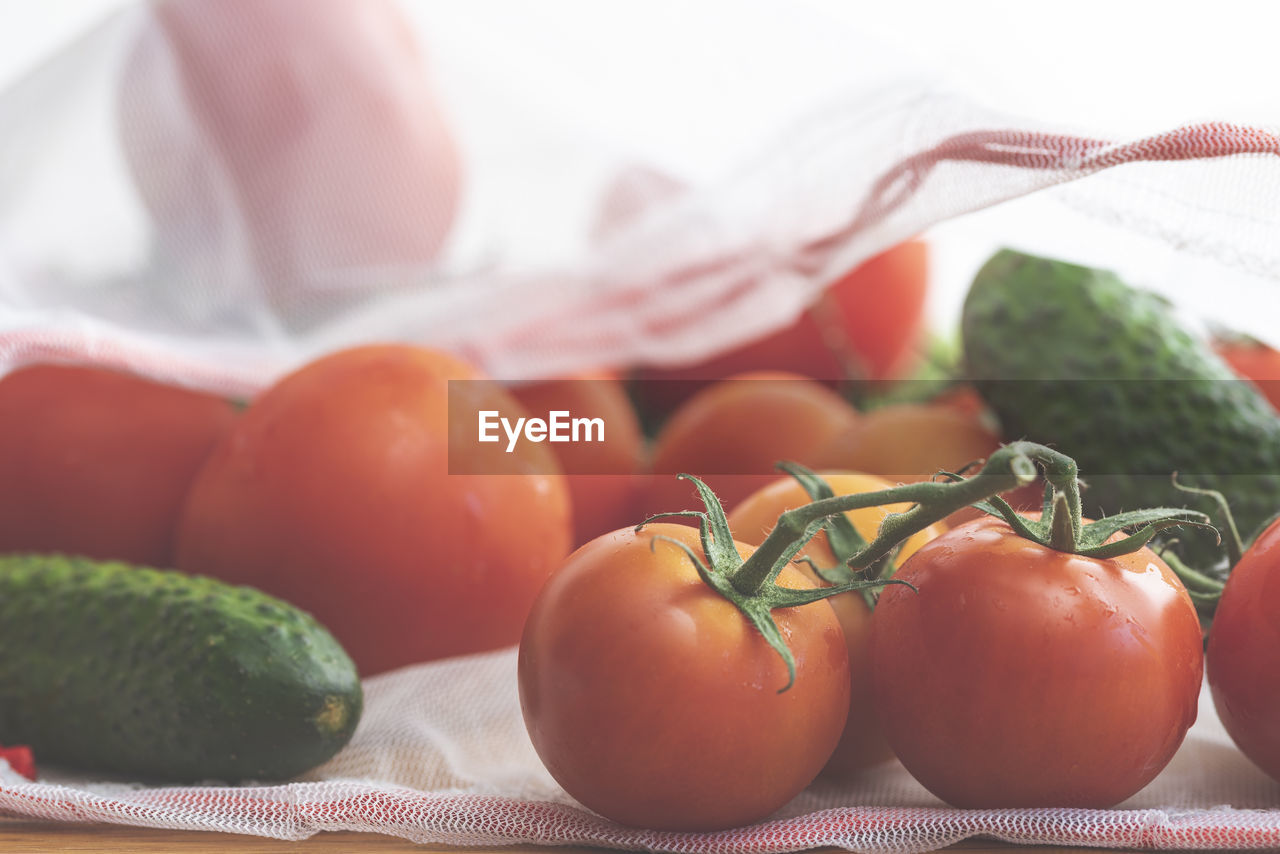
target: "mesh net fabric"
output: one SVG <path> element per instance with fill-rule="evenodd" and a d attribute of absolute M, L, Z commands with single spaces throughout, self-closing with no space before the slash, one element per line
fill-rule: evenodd
<path fill-rule="evenodd" d="M 515 650 L 506 650 L 412 667 L 366 680 L 366 713 L 351 744 L 333 760 L 298 781 L 274 786 L 151 788 L 85 778 L 47 768 L 38 784 L 0 770 L 0 812 L 59 821 L 100 821 L 141 826 L 226 831 L 297 840 L 325 830 L 355 830 L 395 835 L 419 842 L 460 845 L 547 844 L 680 852 L 779 852 L 826 846 L 873 852 L 927 852 L 980 834 L 1012 842 L 1087 846 L 1207 849 L 1280 848 L 1280 786 L 1252 766 L 1231 744 L 1204 693 L 1198 720 L 1171 764 L 1145 789 L 1113 810 L 1051 809 L 963 810 L 948 808 L 917 784 L 898 763 L 889 763 L 852 782 L 818 781 L 772 818 L 755 826 L 706 834 L 658 832 L 620 827 L 576 805 L 550 778 L 535 754 L 523 727 L 517 695 Z"/>
<path fill-rule="evenodd" d="M 270 169 L 235 173 L 246 152 L 229 149 L 184 88 L 171 45 L 146 6 L 128 7 L 0 95 L 0 325 L 0 370 L 40 359 L 90 360 L 209 390 L 244 395 L 319 353 L 369 339 L 419 340 L 463 354 L 500 379 L 515 380 L 637 364 L 674 364 L 715 353 L 786 324 L 828 283 L 876 252 L 961 215 L 1035 194 L 1114 225 L 1114 232 L 1151 237 L 1186 257 L 1212 260 L 1219 289 L 1189 288 L 1194 308 L 1220 312 L 1224 273 L 1237 278 L 1236 292 L 1280 279 L 1280 245 L 1272 238 L 1280 222 L 1280 137 L 1264 129 L 1214 121 L 1117 141 L 998 113 L 908 70 L 897 75 L 881 62 L 870 76 L 848 57 L 865 53 L 840 43 L 847 85 L 804 100 L 808 111 L 788 119 L 770 142 L 684 188 L 679 178 L 636 192 L 636 174 L 663 173 L 639 151 L 594 142 L 588 109 L 556 122 L 549 113 L 533 117 L 481 74 L 509 46 L 457 39 L 474 57 L 453 46 L 449 31 L 482 26 L 485 13 L 443 3 L 431 11 L 445 20 L 424 24 L 440 97 L 455 126 L 464 184 L 462 207 L 444 249 L 368 245 L 367 211 L 417 205 L 425 229 L 444 216 L 376 166 L 392 153 L 348 157 L 341 137 L 379 101 L 376 43 L 363 53 L 345 46 L 343 97 L 330 97 L 305 72 L 335 64 L 298 46 L 288 54 L 288 149 L 271 152 Z M 567 48 L 519 71 L 532 80 L 556 79 L 594 59 Z M 778 48 L 819 53 L 814 31 L 776 21 Z M 1257 312 L 1236 310 L 1231 324 L 1268 339 L 1275 331 Z M 347 204 L 333 202 L 334 193 L 350 198 L 363 228 L 349 236 Z M 252 193 L 266 180 L 270 206 Z M 369 199 L 350 188 L 363 179 Z"/>
<path fill-rule="evenodd" d="M 538 176 L 494 160 L 504 150 L 472 121 L 485 110 L 507 115 L 475 78 L 454 72 L 450 91 L 471 171 L 469 223 L 491 218 L 511 225 L 455 242 L 440 264 L 363 265 L 324 251 L 294 282 L 301 300 L 279 300 L 280 275 L 245 244 L 249 223 L 172 77 L 171 58 L 144 5 L 123 11 L 0 96 L 0 329 L 0 370 L 44 359 L 88 361 L 225 393 L 248 393 L 316 354 L 370 338 L 414 340 L 458 351 L 505 380 L 546 376 L 602 366 L 675 363 L 718 351 L 786 323 L 831 279 L 881 249 L 973 210 L 1044 193 L 1122 233 L 1154 239 L 1233 278 L 1234 290 L 1259 304 L 1280 277 L 1280 136 L 1226 121 L 1176 128 L 1125 141 L 1100 138 L 997 113 L 917 79 L 834 97 L 727 175 L 689 187 L 629 168 L 631 152 L 582 148 L 570 127 L 548 132 L 545 115 L 500 130 L 551 153 Z M 657 851 L 789 851 L 828 845 L 867 851 L 926 851 L 980 834 L 1023 843 L 1162 848 L 1280 848 L 1280 789 L 1232 748 L 1208 703 L 1174 763 L 1149 787 L 1116 810 L 953 811 L 930 796 L 895 764 L 848 784 L 816 783 L 770 822 L 705 836 L 618 828 L 576 806 L 543 770 L 524 733 L 515 692 L 515 654 L 508 650 L 412 668 L 368 680 L 366 715 L 352 744 L 329 764 L 286 786 L 156 788 L 80 777 L 50 767 L 32 784 L 0 765 L 0 813 L 37 818 L 225 831 L 295 839 L 323 830 L 361 830 L 448 844 L 586 844 Z M 159 232 L 138 195 L 118 125 L 129 109 L 116 88 L 132 62 L 145 62 L 160 111 L 136 127 L 144 149 L 166 134 L 169 176 L 206 192 L 182 230 Z M 540 214 L 519 199 L 557 196 L 575 212 L 556 252 L 533 252 L 519 230 Z M 1232 325 L 1264 337 L 1275 335 L 1267 312 L 1236 312 Z M 298 162 L 279 192 L 302 199 L 317 175 Z M 1220 310 L 1226 286 L 1190 291 L 1195 310 Z M 316 221 L 300 217 L 287 245 L 314 246 Z M 307 125 L 312 134 L 343 124 L 341 115 Z M 493 193 L 501 181 L 514 181 L 521 193 Z"/>

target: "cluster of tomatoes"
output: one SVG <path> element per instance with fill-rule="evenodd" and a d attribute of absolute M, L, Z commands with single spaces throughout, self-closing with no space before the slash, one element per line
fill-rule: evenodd
<path fill-rule="evenodd" d="M 918 781 L 946 802 L 962 807 L 1114 806 L 1140 790 L 1168 764 L 1194 722 L 1206 661 L 1200 617 L 1179 575 L 1145 543 L 1150 528 L 1120 547 L 1128 529 L 1145 529 L 1154 514 L 1076 526 L 1094 532 L 1094 554 L 1030 537 L 1006 520 L 989 515 L 950 528 L 922 525 L 900 544 L 895 582 L 877 598 L 854 592 L 775 612 L 778 631 L 795 659 L 793 680 L 768 638 L 723 588 L 734 572 L 716 572 L 727 542 L 748 563 L 781 516 L 815 500 L 797 480 L 781 479 L 740 502 L 717 537 L 684 525 L 651 524 L 606 535 L 580 548 L 548 582 L 527 623 L 520 654 L 522 704 L 532 740 L 552 774 L 575 798 L 612 819 L 639 826 L 694 830 L 736 826 L 763 819 L 821 774 L 844 778 L 896 756 Z M 1269 527 L 1238 560 L 1218 606 L 1207 650 L 1209 682 L 1220 717 L 1245 755 L 1280 780 L 1280 686 L 1275 682 L 1280 522 Z M 846 514 L 864 539 L 904 508 L 905 490 L 866 475 L 822 473 L 832 495 L 878 495 L 874 504 Z M 822 531 L 776 579 L 783 589 L 820 587 L 840 580 L 818 569 L 842 567 L 831 531 Z"/>
<path fill-rule="evenodd" d="M 217 397 L 92 367 L 48 364 L 19 368 L 0 380 L 0 550 L 58 551 L 176 569 L 262 589 L 313 613 L 348 650 L 363 676 L 413 663 L 515 643 L 533 597 L 570 548 L 568 490 L 546 445 L 529 444 L 502 458 L 492 477 L 449 475 L 448 383 L 480 377 L 474 368 L 448 354 L 404 345 L 369 345 L 322 356 L 275 383 L 242 408 Z M 495 383 L 475 383 L 481 408 L 515 408 L 515 402 Z"/>
<path fill-rule="evenodd" d="M 46 364 L 21 367 L 0 380 L 0 550 L 59 551 L 177 569 L 257 586 L 312 612 L 341 640 L 366 676 L 413 663 L 516 643 L 535 594 L 572 547 L 656 511 L 682 508 L 691 496 L 686 488 L 664 497 L 670 477 L 650 477 L 649 471 L 703 470 L 708 446 L 719 455 L 713 467 L 765 476 L 782 456 L 810 461 L 806 448 L 855 423 L 853 409 L 831 389 L 807 380 L 729 385 L 687 402 L 654 445 L 649 442 L 622 377 L 592 375 L 505 389 L 451 355 L 406 345 L 371 345 L 326 355 L 286 375 L 243 407 L 214 396 L 88 365 Z M 522 442 L 509 454 L 459 434 L 475 425 L 449 413 L 449 388 L 467 390 L 471 409 L 536 414 L 564 410 L 606 423 L 604 441 L 558 444 Z M 922 248 L 914 243 L 878 259 L 837 287 L 840 295 L 923 283 L 920 267 Z M 919 307 L 906 306 L 894 344 L 867 352 L 869 361 L 886 367 L 907 357 Z M 452 474 L 458 447 L 484 455 L 481 474 Z M 771 432 L 740 427 L 761 412 L 777 412 Z M 726 444 L 743 435 L 757 443 L 732 449 Z M 745 348 L 743 366 L 758 358 Z"/>
<path fill-rule="evenodd" d="M 926 504 L 933 476 L 997 454 L 1001 440 L 970 393 L 858 412 L 830 383 L 836 369 L 811 362 L 776 364 L 771 349 L 831 354 L 808 317 L 773 340 L 671 375 L 646 374 L 638 386 L 608 373 L 505 388 L 450 355 L 415 346 L 383 343 L 343 350 L 306 364 L 242 406 L 201 393 L 87 366 L 30 365 L 0 377 L 0 550 L 68 552 L 180 569 L 258 587 L 314 613 L 345 645 L 364 676 L 423 661 L 520 643 L 521 700 L 531 737 L 546 765 L 569 793 L 611 819 L 651 827 L 697 829 L 740 825 L 766 817 L 822 773 L 848 776 L 896 756 L 931 792 L 961 806 L 1107 806 L 1139 790 L 1165 766 L 1193 721 L 1203 669 L 1201 625 L 1187 590 L 1162 559 L 1146 547 L 1103 559 L 1051 548 L 997 518 L 957 507 L 910 530 L 876 571 L 898 582 L 877 593 L 825 590 L 859 578 L 845 566 L 851 544 L 874 540 L 885 522 Z M 1276 614 L 1280 612 L 1280 527 L 1272 526 L 1243 554 L 1220 601 L 1209 644 L 1209 678 L 1223 721 L 1246 753 L 1272 775 L 1280 775 L 1280 686 L 1267 676 L 1280 662 Z M 460 473 L 450 455 L 471 423 L 448 412 L 457 381 L 466 383 L 468 409 L 541 414 L 563 410 L 604 420 L 604 441 L 494 447 L 476 472 Z M 800 532 L 767 579 L 744 570 L 783 516 L 823 498 L 876 495 L 875 499 Z M 917 305 L 893 343 L 857 356 L 870 377 L 901 371 L 919 321 Z M 851 280 L 896 294 L 884 270 L 917 263 L 917 244 L 908 244 Z M 1040 487 L 1007 483 L 999 491 L 1015 505 L 1039 504 Z M 818 470 L 807 480 L 773 470 L 782 458 Z M 682 511 L 685 523 L 641 520 Z M 676 474 L 699 475 L 709 492 Z"/>
<path fill-rule="evenodd" d="M 777 612 L 778 629 L 794 655 L 795 675 L 790 688 L 783 660 L 697 566 L 698 558 L 712 563 L 711 547 L 688 526 L 658 524 L 608 534 L 580 548 L 548 582 L 530 617 L 521 646 L 521 698 L 533 742 L 557 781 L 587 805 L 623 823 L 675 829 L 711 829 L 757 821 L 787 802 L 820 773 L 847 777 L 896 755 L 918 780 L 941 798 L 958 806 L 1110 806 L 1133 794 L 1164 768 L 1195 718 L 1202 671 L 1201 630 L 1195 607 L 1176 575 L 1148 548 L 1104 561 L 1053 549 L 1022 536 L 1000 519 L 986 517 L 955 526 L 921 525 L 900 545 L 894 579 L 910 585 L 888 587 L 875 603 L 857 591 Z M 726 536 L 747 560 L 784 513 L 813 501 L 796 480 L 782 479 L 746 498 L 727 518 Z M 820 473 L 834 496 L 876 493 L 876 504 L 847 513 L 854 528 L 865 538 L 910 505 L 891 501 L 903 488 L 864 474 Z M 826 530 L 797 554 L 805 562 L 777 576 L 787 588 L 820 587 L 835 580 L 818 569 L 843 567 Z"/>

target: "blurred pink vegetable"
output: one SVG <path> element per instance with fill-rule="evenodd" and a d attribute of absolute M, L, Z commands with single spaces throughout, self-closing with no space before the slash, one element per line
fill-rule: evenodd
<path fill-rule="evenodd" d="M 453 224 L 460 193 L 460 157 L 411 29 L 394 3 L 375 0 L 172 0 L 154 5 L 154 22 L 142 35 L 126 67 L 121 93 L 123 142 L 141 194 L 157 225 L 157 248 L 190 265 L 203 263 L 215 287 L 235 278 L 255 279 L 267 286 L 272 304 L 296 320 L 316 293 L 386 283 L 369 281 L 371 269 L 426 266 L 437 256 Z M 255 269 L 227 269 L 246 255 Z"/>

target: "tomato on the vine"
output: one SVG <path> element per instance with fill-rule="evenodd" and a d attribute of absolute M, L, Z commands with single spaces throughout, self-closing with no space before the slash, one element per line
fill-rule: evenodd
<path fill-rule="evenodd" d="M 707 510 L 661 514 L 699 519 L 698 530 L 669 525 L 619 531 L 583 546 L 552 578 L 535 604 L 521 641 L 519 673 L 522 707 L 535 748 L 555 778 L 586 805 L 623 823 L 668 829 L 708 829 L 755 821 L 785 803 L 830 757 L 848 711 L 831 705 L 850 696 L 847 646 L 831 608 L 798 606 L 888 583 L 872 617 L 872 679 L 877 713 L 890 745 L 909 771 L 938 796 L 963 806 L 1109 806 L 1136 792 L 1168 762 L 1194 719 L 1202 666 L 1199 620 L 1186 587 L 1145 545 L 1159 531 L 1176 526 L 1208 526 L 1205 514 L 1189 510 L 1133 510 L 1091 523 L 1080 516 L 1080 487 L 1074 460 L 1042 445 L 1016 441 L 997 449 L 979 471 L 967 476 L 842 496 L 801 465 L 783 466 L 814 500 L 784 512 L 757 548 L 735 541 L 722 508 L 709 486 L 689 476 Z M 893 578 L 878 577 L 896 548 L 941 518 L 975 501 L 1003 519 L 965 525 L 922 545 Z M 810 587 L 792 559 L 821 531 L 863 578 L 830 580 L 830 587 Z M 1036 479 L 1039 466 L 1049 487 L 1042 519 L 1021 516 L 993 497 Z M 787 665 L 787 689 L 813 691 L 802 712 L 766 692 L 767 646 Z M 900 502 L 910 508 L 886 515 L 870 542 L 850 530 L 846 513 Z"/>
<path fill-rule="evenodd" d="M 839 620 L 846 644 L 850 667 L 851 686 L 849 715 L 842 738 L 825 768 L 835 774 L 851 773 L 892 758 L 893 753 L 884 737 L 875 714 L 871 693 L 870 656 L 871 608 L 862 594 L 851 592 L 832 597 L 829 601 Z M 745 498 L 728 517 L 735 539 L 758 546 L 785 511 L 810 503 L 814 499 L 796 479 L 786 476 Z M 825 471 L 817 473 L 835 495 L 850 495 L 888 489 L 893 485 L 879 477 L 859 473 Z M 887 514 L 905 511 L 910 504 L 896 503 L 849 510 L 845 515 L 862 541 L 872 540 Z M 850 555 L 836 555 L 825 531 L 813 539 L 795 557 L 809 559 L 820 569 L 830 572 L 837 569 Z M 931 525 L 903 542 L 894 558 L 899 564 L 945 529 L 940 525 Z M 801 563 L 800 567 L 815 584 L 827 583 L 809 565 Z"/>
<path fill-rule="evenodd" d="M 763 818 L 797 795 L 820 771 L 840 737 L 848 707 L 849 675 L 844 642 L 833 610 L 823 602 L 780 609 L 773 614 L 794 658 L 794 679 L 787 691 L 788 669 L 778 652 L 736 606 L 702 580 L 686 548 L 706 560 L 696 528 L 661 523 L 604 535 L 578 549 L 550 579 L 530 614 L 518 652 L 521 706 L 533 744 L 549 771 L 568 793 L 588 807 L 620 823 L 657 829 L 702 830 L 740 826 Z M 786 566 L 777 579 L 785 588 L 804 589 L 812 586 L 799 570 Z M 732 544 L 744 559 L 756 550 L 742 543 Z"/>
<path fill-rule="evenodd" d="M 872 622 L 872 686 L 885 734 L 903 764 L 923 785 L 943 800 L 960 807 L 1112 806 L 1140 790 L 1169 762 L 1195 718 L 1203 665 L 1200 623 L 1187 590 L 1166 564 L 1148 548 L 1105 559 L 1063 552 L 1020 536 L 1003 520 L 985 519 L 961 525 L 920 548 L 895 575 L 914 586 L 888 588 L 879 599 Z"/>
<path fill-rule="evenodd" d="M 1245 551 L 1230 572 L 1214 613 L 1207 646 L 1208 682 L 1217 713 L 1229 735 L 1244 754 L 1271 777 L 1280 781 L 1280 685 L 1274 675 L 1280 672 L 1280 521 L 1272 522 Z"/>
<path fill-rule="evenodd" d="M 54 551 L 162 567 L 173 563 L 173 542 L 181 505 L 201 464 L 238 417 L 233 403 L 217 396 L 172 386 L 117 371 L 84 365 L 40 364 L 17 369 L 0 379 L 0 516 L 0 551 Z"/>
<path fill-rule="evenodd" d="M 262 588 L 313 613 L 343 643 L 364 676 L 421 661 L 515 644 L 535 595 L 569 549 L 569 501 L 562 475 L 546 444 L 519 443 L 510 454 L 499 444 L 477 445 L 475 411 L 493 410 L 514 418 L 524 410 L 496 383 L 485 379 L 470 365 L 441 352 L 404 345 L 370 345 L 327 354 L 283 378 L 258 397 L 208 459 L 192 487 L 178 531 L 178 569 Z M 466 411 L 450 415 L 451 403 Z"/>

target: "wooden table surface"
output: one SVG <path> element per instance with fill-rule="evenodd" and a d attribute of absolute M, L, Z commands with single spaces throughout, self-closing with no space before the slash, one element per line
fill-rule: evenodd
<path fill-rule="evenodd" d="M 301 842 L 282 841 L 249 836 L 212 832 L 157 830 L 110 825 L 76 825 L 0 820 L 0 850 L 6 853 L 73 851 L 114 852 L 174 852 L 178 854 L 277 854 L 315 851 L 384 854 L 447 852 L 459 854 L 595 854 L 597 849 L 560 847 L 556 848 L 523 845 L 506 847 L 458 847 L 415 844 L 399 838 L 372 834 L 344 832 L 321 833 Z M 944 850 L 999 854 L 1122 854 L 1117 849 L 1069 848 L 1054 846 L 1019 847 L 993 841 L 969 840 Z M 848 854 L 840 849 L 814 849 L 821 854 Z"/>

